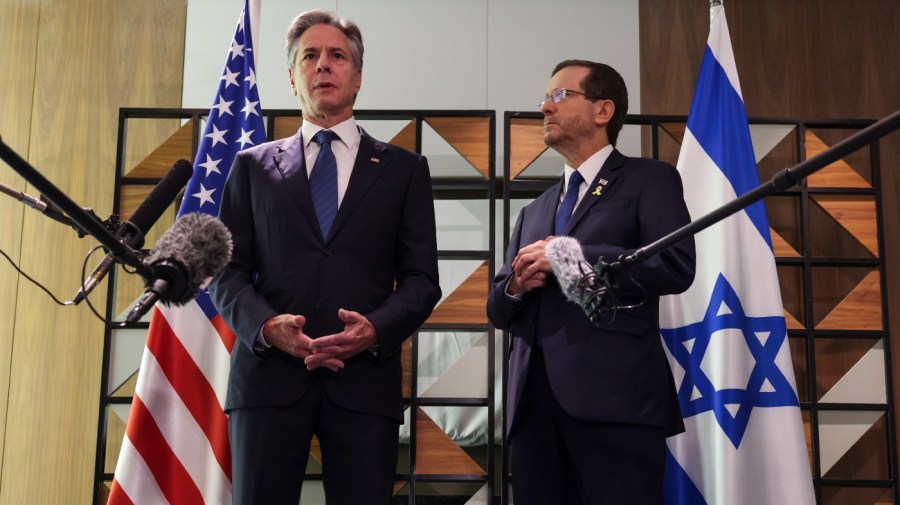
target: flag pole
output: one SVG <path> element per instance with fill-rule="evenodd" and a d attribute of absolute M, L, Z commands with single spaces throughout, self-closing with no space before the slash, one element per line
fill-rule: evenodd
<path fill-rule="evenodd" d="M 661 252 L 684 239 L 697 233 L 760 200 L 777 192 L 789 188 L 808 176 L 884 136 L 900 128 L 900 109 L 819 154 L 792 167 L 783 169 L 766 182 L 754 189 L 652 243 L 637 250 L 629 255 L 623 255 L 616 261 L 604 267 L 614 272 L 629 268 Z"/>

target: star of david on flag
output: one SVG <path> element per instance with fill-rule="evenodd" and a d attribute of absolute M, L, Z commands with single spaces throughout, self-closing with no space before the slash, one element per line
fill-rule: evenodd
<path fill-rule="evenodd" d="M 661 333 L 675 380 L 686 432 L 669 439 L 665 483 L 666 505 L 706 505 L 815 504 L 804 432 L 795 383 L 769 227 L 763 203 L 758 202 L 696 235 L 697 269 L 694 285 L 682 295 L 663 297 L 660 302 Z M 723 6 L 711 6 L 711 27 L 686 128 L 677 167 L 682 176 L 687 206 L 694 220 L 759 186 L 759 178 Z"/>
<path fill-rule="evenodd" d="M 224 408 L 231 351 L 236 338 L 216 311 L 206 290 L 202 290 L 193 301 L 182 307 L 157 306 L 153 311 L 135 392 L 108 502 L 112 505 L 136 504 L 224 505 L 232 502 L 231 467 L 227 422 Z M 218 216 L 221 194 L 233 160 L 239 150 L 266 141 L 257 89 L 249 4 L 246 0 L 234 36 L 230 43 L 225 65 L 200 142 L 194 164 L 194 173 L 186 188 L 178 216 L 195 211 Z"/>
<path fill-rule="evenodd" d="M 775 362 L 778 352 L 785 343 L 786 331 L 784 316 L 751 317 L 745 313 L 739 297 L 724 276 L 720 275 L 715 284 L 709 305 L 701 321 L 678 328 L 661 330 L 663 338 L 672 356 L 686 372 L 679 388 L 678 395 L 683 417 L 689 417 L 712 410 L 719 426 L 735 447 L 739 447 L 754 407 L 800 406 L 791 381 L 781 371 Z M 718 369 L 711 362 L 724 355 L 741 357 L 730 363 L 727 370 Z"/>

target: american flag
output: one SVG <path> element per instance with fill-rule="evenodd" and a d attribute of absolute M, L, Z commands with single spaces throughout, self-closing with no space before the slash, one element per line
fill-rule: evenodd
<path fill-rule="evenodd" d="M 223 409 L 226 394 L 230 354 L 236 338 L 212 305 L 208 292 L 203 289 L 192 303 L 180 308 L 157 306 L 153 311 L 133 401 L 108 503 L 112 505 L 137 504 L 228 504 L 232 502 L 231 479 L 231 457 L 228 442 L 227 418 Z M 221 192 L 237 151 L 266 141 L 259 102 L 252 46 L 249 0 L 245 1 L 194 163 L 194 174 L 187 186 L 178 216 L 196 211 L 218 216 Z"/>

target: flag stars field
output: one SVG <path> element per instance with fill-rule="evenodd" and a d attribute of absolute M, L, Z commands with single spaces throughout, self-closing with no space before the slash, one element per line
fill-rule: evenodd
<path fill-rule="evenodd" d="M 225 85 L 225 90 L 231 85 L 240 87 L 239 83 L 237 82 L 237 78 L 240 72 L 231 72 L 227 67 L 224 73 L 220 80 L 224 80 L 226 84 Z"/>
<path fill-rule="evenodd" d="M 201 207 L 207 202 L 214 205 L 217 203 L 212 199 L 212 195 L 216 190 L 218 188 L 213 188 L 207 189 L 202 183 L 199 188 L 201 188 L 199 192 L 192 195 L 200 200 L 199 207 Z"/>
<path fill-rule="evenodd" d="M 213 123 L 213 131 L 203 136 L 212 139 L 213 143 L 211 147 L 215 147 L 219 143 L 228 144 L 224 137 L 228 132 L 228 130 L 219 130 L 217 126 Z"/>
<path fill-rule="evenodd" d="M 248 118 L 252 114 L 259 115 L 257 109 L 258 101 L 252 101 L 248 100 L 245 104 L 241 111 L 241 112 L 245 113 L 245 119 Z"/>
<path fill-rule="evenodd" d="M 242 150 L 246 144 L 255 145 L 251 137 L 255 130 L 245 131 L 243 128 L 241 131 L 241 135 L 237 141 L 240 145 Z"/>
<path fill-rule="evenodd" d="M 232 502 L 230 450 L 227 437 L 227 418 L 223 409 L 227 387 L 229 360 L 236 338 L 217 312 L 206 290 L 201 290 L 195 299 L 182 307 L 154 308 L 133 402 L 107 505 L 147 505 L 165 503 L 184 505 L 226 504 Z M 221 201 L 217 201 L 239 149 L 265 142 L 266 138 L 253 66 L 251 28 L 246 2 L 225 58 L 226 62 L 196 154 L 194 174 L 188 184 L 178 213 L 201 212 L 217 216 Z M 231 108 L 235 104 L 245 104 L 241 114 L 235 114 Z"/>
<path fill-rule="evenodd" d="M 218 110 L 218 115 L 221 116 L 224 114 L 234 115 L 231 111 L 231 105 L 235 101 L 225 101 L 220 94 L 217 103 L 212 106 L 212 109 Z"/>
<path fill-rule="evenodd" d="M 212 173 L 216 173 L 221 174 L 218 164 L 223 160 L 219 159 L 214 160 L 209 154 L 206 154 L 206 161 L 197 165 L 206 169 L 206 177 L 210 177 Z"/>

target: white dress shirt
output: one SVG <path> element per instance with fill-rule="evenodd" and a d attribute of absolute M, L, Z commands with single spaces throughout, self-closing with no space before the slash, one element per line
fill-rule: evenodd
<path fill-rule="evenodd" d="M 576 201 L 575 209 L 577 209 L 588 189 L 606 161 L 614 149 L 612 145 L 607 145 L 583 162 L 577 170 L 581 173 L 583 180 L 578 189 L 578 197 Z M 561 203 L 567 190 L 570 176 L 576 169 L 573 168 L 566 164 L 564 170 L 564 178 L 559 203 Z"/>
<path fill-rule="evenodd" d="M 338 194 L 338 208 L 339 208 L 347 188 L 359 148 L 361 135 L 353 117 L 352 117 L 328 129 L 338 135 L 341 141 L 333 141 L 331 146 L 337 162 Z M 314 136 L 323 128 L 304 119 L 301 126 L 302 139 L 304 144 L 304 153 L 308 178 L 312 171 L 320 149 L 319 144 L 314 140 Z"/>

